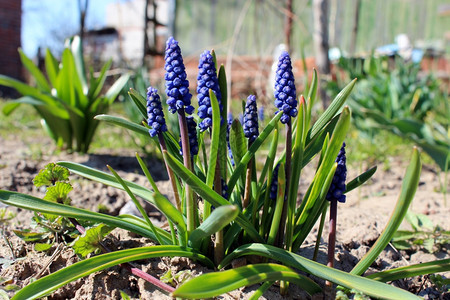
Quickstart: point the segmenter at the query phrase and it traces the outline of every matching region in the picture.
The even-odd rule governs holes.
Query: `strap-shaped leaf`
[[[217,98],[214,92],[210,88],[209,95],[211,100],[212,114],[212,124],[211,141],[209,159],[208,165],[209,167],[207,172],[206,183],[208,186],[212,188],[215,176],[215,172],[219,148],[220,130],[220,121],[221,117],[220,114],[220,110]]]
[[[288,267],[277,264],[266,263],[262,264],[249,265],[230,270],[204,274],[198,277],[192,279],[183,284],[172,293],[172,296],[177,297],[192,299],[209,298],[216,297],[241,287],[248,286],[261,282],[283,280],[288,281],[297,285],[311,295],[321,292],[322,290],[319,285],[309,278],[296,272]]]
[[[191,249],[178,246],[150,246],[132,249],[122,250],[97,256],[78,262],[42,278],[26,286],[15,294],[12,299],[33,299],[40,298],[73,281],[98,271],[123,263],[139,260],[157,257],[188,257],[199,261],[203,264],[212,268],[214,267],[213,263],[206,257],[193,251]]]
[[[366,277],[368,278],[383,282],[392,281],[399,279],[413,277],[422,275],[431,274],[442,272],[446,272],[450,271],[450,259],[442,259],[444,260],[439,260],[411,265],[388,270],[371,274]]]
[[[218,194],[203,182],[194,174],[189,170],[183,166],[183,164],[176,159],[170,154],[166,151],[163,151],[164,159],[169,165],[172,170],[201,197],[206,201],[217,207],[224,205],[231,205],[231,203]],[[253,226],[243,214],[244,213],[240,212],[236,218],[236,221],[248,234],[253,240],[263,242],[262,238]]]
[[[219,207],[215,209],[207,219],[197,228],[190,234],[188,244],[190,247],[197,248],[200,246],[200,243],[203,238],[208,237],[221,230],[230,223],[237,217],[239,213],[239,209],[235,206],[229,205],[225,205]]]
[[[108,103],[111,104],[112,104],[120,92],[128,81],[130,77],[130,74],[125,74],[120,77],[120,78],[116,80],[112,86],[111,86],[105,94],[105,98],[108,99]]]
[[[140,112],[142,116],[146,121],[148,117],[147,115],[146,104],[146,100],[139,92],[132,88],[131,87],[128,93],[130,97],[133,101]]]
[[[18,49],[21,61],[24,66],[30,73],[35,80],[38,87],[43,91],[49,93],[50,91],[50,87],[44,75],[40,70],[33,62],[33,61],[26,56],[22,49]]]
[[[130,121],[120,117],[103,114],[94,117],[96,120],[108,122],[133,131],[140,134],[147,136],[149,135],[149,132],[147,128],[143,126]]]
[[[297,254],[273,246],[261,244],[250,244],[239,247],[230,254],[219,264],[218,269],[221,269],[229,264],[236,258],[249,255],[260,255],[280,262],[284,265],[298,269],[318,277],[350,289],[354,289],[362,292],[367,295],[377,298],[391,299],[395,300],[400,299],[422,299],[406,291],[380,282],[325,266],[321,264],[305,258]]]
[[[278,112],[273,118],[267,125],[264,129],[252,144],[246,153],[242,158],[240,163],[236,167],[228,182],[228,188],[231,192],[233,190],[236,183],[239,178],[245,170],[249,161],[253,158],[256,152],[265,140],[274,129],[282,114]]]
[[[106,185],[124,190],[122,186],[116,179],[113,175],[79,164],[71,162],[61,161],[56,164],[66,167],[69,171],[79,175],[86,178],[102,183]],[[126,184],[134,194],[139,196],[143,198],[150,203],[154,204],[153,200],[152,191],[144,187],[133,182],[128,181],[124,180]]]
[[[326,110],[319,118],[312,127],[309,133],[309,138],[312,139],[325,128],[326,124],[337,114],[340,109],[344,104],[347,98],[350,94],[353,88],[356,83],[356,79],[352,80],[347,86],[342,89],[341,91],[335,98],[330,105]]]
[[[345,193],[347,193],[356,188],[360,186],[372,177],[375,173],[377,169],[377,166],[375,166],[366,171],[347,183]]]
[[[48,201],[28,195],[8,191],[0,190],[0,201],[6,204],[34,211],[67,217],[104,223],[108,225],[125,229],[150,238],[156,241],[156,237],[155,236],[148,227],[141,227],[137,222],[130,223],[125,220],[120,218],[73,207],[66,205]],[[163,237],[167,240],[167,232]]]
[[[414,147],[411,160],[404,177],[400,194],[395,207],[385,228],[373,246],[352,270],[351,273],[359,275],[363,274],[385,248],[391,240],[403,220],[416,192],[420,177],[421,169],[420,153],[416,147]]]
[[[46,50],[45,61],[45,67],[47,75],[52,86],[54,87],[58,86],[57,81],[59,70],[59,63],[55,57],[53,55],[49,49]]]

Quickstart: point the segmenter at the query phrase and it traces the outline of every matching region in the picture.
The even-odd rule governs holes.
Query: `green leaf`
[[[148,117],[146,107],[146,99],[137,91],[132,88],[131,87],[128,93],[130,97],[133,101],[140,112],[142,117],[143,117],[146,121]]]
[[[243,157],[247,151],[247,143],[243,129],[241,124],[238,119],[234,119],[232,123],[230,132],[229,136],[230,146],[235,164],[238,165]]]
[[[219,148],[220,130],[220,109],[218,101],[216,96],[214,92],[210,88],[209,94],[211,101],[213,124],[212,123],[211,141],[208,165],[209,167],[207,171],[206,184],[212,188],[214,182],[216,165]]]
[[[68,46],[66,42],[66,47],[69,47],[73,55],[73,59],[75,64],[75,68],[82,87],[83,92],[87,95],[87,83],[86,72],[83,54],[83,50],[82,41],[80,37],[80,36],[75,35],[75,36],[68,40],[69,44]]]
[[[189,249],[178,246],[150,246],[131,249],[127,249],[100,255],[78,262],[55,272],[29,284],[16,293],[11,300],[28,299],[34,299],[43,297],[47,295],[66,284],[93,273],[122,263],[151,258],[158,257],[175,257],[175,256],[192,258],[199,261],[206,266],[213,268],[213,264],[208,258]]]
[[[108,115],[103,114],[101,115],[94,116],[96,120],[108,122],[119,126],[133,131],[135,132],[146,136],[150,134],[147,128],[143,126],[119,117]]]
[[[434,261],[401,267],[385,271],[374,273],[367,276],[367,278],[383,282],[393,281],[399,279],[407,278],[429,274],[432,274],[442,272],[446,272],[450,271],[450,259],[446,259],[442,260],[436,260]]]
[[[64,182],[59,182],[59,181],[53,186],[48,187],[45,196],[42,198],[45,200],[68,205],[70,204],[71,200],[68,196],[68,194],[73,188],[70,183]]]
[[[261,282],[281,280],[285,280],[295,284],[306,291],[311,295],[321,292],[321,288],[314,281],[307,277],[296,272],[288,267],[276,264],[257,264],[255,265],[249,265],[230,270],[204,274],[192,279],[178,287],[172,294],[173,297],[187,298],[190,299],[209,298],[216,297],[244,286],[249,286]]]
[[[163,151],[164,158],[172,170],[201,197],[213,205],[217,208],[223,205],[231,205],[231,203],[218,194],[203,182],[189,170],[182,165],[179,161],[166,151]],[[250,237],[256,241],[264,242],[259,234],[253,226],[243,214],[240,211],[239,214],[236,218],[236,222],[248,233]]]
[[[114,83],[108,90],[105,94],[105,98],[108,100],[108,104],[112,104],[116,98],[128,81],[130,77],[130,74],[124,74],[117,80]]]
[[[22,49],[19,48],[19,53],[21,61],[24,67],[29,71],[36,83],[39,89],[43,91],[43,92],[50,93],[50,87],[45,77],[38,67],[34,64],[32,60],[27,57],[24,53]]]
[[[53,245],[53,243],[50,244],[46,243],[38,243],[34,244],[34,250],[39,252],[43,252],[49,250]]]
[[[283,265],[298,269],[307,273],[329,281],[347,288],[360,291],[370,296],[377,298],[391,299],[395,300],[400,299],[422,299],[404,290],[373,280],[348,273],[332,268],[323,265],[305,258],[297,254],[273,246],[261,244],[247,244],[236,249],[223,260],[218,267],[218,270],[228,265],[233,260],[239,257],[249,255],[259,255],[276,261],[280,261]]]
[[[104,184],[110,186],[124,190],[123,187],[117,180],[113,175],[88,167],[83,165],[71,162],[66,162],[62,161],[57,163],[59,165],[67,168],[71,172],[77,174],[81,176]],[[132,193],[141,197],[150,203],[154,204],[153,197],[153,192],[146,188],[133,182],[124,180],[125,184],[131,189]]]
[[[46,49],[45,62],[45,67],[47,75],[51,83],[55,88],[58,84],[57,81],[59,69],[59,63],[48,48]]]
[[[207,219],[197,228],[190,234],[189,238],[188,245],[194,248],[199,248],[201,240],[206,237],[208,237],[221,230],[230,223],[235,220],[239,213],[239,209],[235,206],[231,205],[225,205],[219,207],[215,209]]]
[[[388,244],[394,235],[404,218],[416,191],[420,178],[421,166],[420,155],[418,149],[414,147],[411,160],[404,177],[400,194],[397,203],[385,228],[375,243],[371,248],[352,270],[351,273],[359,275],[363,274],[372,263],[373,263]]]
[[[322,161],[312,183],[311,191],[308,198],[304,200],[298,209],[300,216],[298,219],[294,233],[294,242],[293,251],[296,251],[301,245],[309,232],[308,228],[310,228],[316,222],[320,215],[320,211],[321,203],[316,203],[316,201],[324,201],[324,199],[320,199],[319,195],[324,192],[323,187],[332,169],[335,164],[335,160],[345,139],[347,132],[349,128],[351,115],[348,107],[345,107],[340,116],[325,153],[324,152]],[[313,209],[314,213],[311,212]]]
[[[90,228],[81,236],[79,237],[73,242],[72,247],[76,253],[84,257],[93,252],[102,248],[99,244],[114,228],[103,224],[101,224],[95,227]]]
[[[221,64],[218,71],[218,80],[219,86],[221,93],[221,103],[223,107],[222,114],[222,118],[224,121],[227,120],[227,107],[228,107],[227,103],[228,99],[227,82],[226,74],[224,65],[222,64]]]
[[[345,193],[347,193],[363,184],[372,177],[375,173],[377,169],[377,166],[374,166],[360,175],[355,178],[347,183]]]
[[[103,66],[98,77],[96,78],[91,77],[91,83],[89,88],[88,97],[90,99],[96,99],[100,94],[104,86],[104,82],[105,82],[107,76],[106,73],[110,68],[112,64],[112,60],[108,60]]]
[[[56,117],[63,119],[68,119],[69,117],[68,112],[64,110],[61,104],[60,105],[60,100],[56,98],[46,94],[41,93],[41,91],[36,88],[32,87],[13,78],[8,77],[0,74],[0,85],[10,87],[16,90],[21,94],[25,96],[29,96],[35,100],[40,102],[40,104],[45,105],[45,108],[48,112]],[[20,97],[21,101],[15,101],[18,103],[28,103],[25,101],[30,101],[29,98],[21,98]],[[29,104],[35,105],[30,102]]]
[[[57,165],[54,163],[49,163],[43,168],[33,180],[33,184],[37,187],[46,186],[50,186],[54,185],[58,181],[68,181],[69,177],[69,172],[67,168]]]
[[[26,242],[31,242],[40,241],[44,239],[47,235],[47,233],[43,232],[32,232],[28,230],[13,230],[14,234],[18,236],[21,239]]]
[[[161,212],[171,221],[176,225],[180,238],[181,245],[185,247],[187,240],[187,225],[185,220],[182,214],[177,209],[166,197],[159,193],[154,193],[153,197],[156,205]]]
[[[124,219],[90,211],[65,205],[48,201],[31,196],[19,193],[2,190],[0,190],[0,201],[6,204],[34,211],[67,217],[91,221],[94,222],[101,222],[111,226],[117,227],[134,232],[143,236],[148,237],[155,241],[156,241],[156,237],[147,226],[142,226],[142,224]],[[165,233],[164,238],[166,242],[171,240]],[[159,232],[160,236],[163,232]]]
[[[242,175],[242,174],[246,169],[248,163],[254,156],[256,152],[265,140],[274,129],[282,114],[276,114],[273,118],[267,125],[257,138],[252,144],[246,153],[242,158],[241,162],[237,165],[228,182],[228,190],[232,191],[237,181]]]
[[[330,105],[326,110],[319,118],[312,127],[309,136],[311,140],[324,129],[326,125],[338,112],[343,105],[350,94],[353,88],[356,83],[356,79],[354,79],[345,87],[341,91],[335,98]]]

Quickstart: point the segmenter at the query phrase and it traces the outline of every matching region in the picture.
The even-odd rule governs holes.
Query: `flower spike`
[[[149,131],[151,138],[167,130],[166,122],[165,119],[161,103],[160,97],[158,94],[158,90],[149,86],[147,94],[147,104],[148,124],[151,128]]]
[[[289,121],[291,117],[296,117],[298,112],[296,106],[297,108],[296,92],[294,76],[293,76],[291,60],[289,56],[288,52],[284,51],[280,56],[276,73],[275,82],[275,90],[274,94],[275,98],[275,104],[278,109],[278,112],[282,112],[281,122],[285,124]]]
[[[259,135],[258,122],[258,116],[256,100],[256,96],[255,95],[252,95],[248,96],[247,101],[245,106],[244,119],[243,128],[245,136],[249,139],[249,142],[253,142],[258,136]]]
[[[190,115],[195,110],[191,104],[191,100],[192,96],[189,91],[189,82],[186,73],[180,48],[177,41],[171,36],[166,43],[165,58],[165,68],[166,72],[165,76],[166,86],[166,93],[168,97],[167,102],[170,112],[174,113],[182,109],[184,109],[186,113]]]
[[[327,200],[335,199],[344,204],[346,200],[346,195],[344,194],[346,187],[345,183],[347,174],[346,161],[345,144],[344,142],[336,159],[337,167],[330,187],[326,197]]]
[[[198,67],[199,71],[197,79],[198,83],[197,90],[199,105],[198,111],[198,115],[202,120],[199,125],[200,131],[204,131],[211,127],[212,123],[212,111],[211,100],[209,96],[209,90],[211,89],[214,93],[219,103],[220,111],[222,111],[223,107],[221,103],[221,94],[219,86],[218,81],[215,64],[213,57],[210,52],[211,51],[206,50],[201,54]]]

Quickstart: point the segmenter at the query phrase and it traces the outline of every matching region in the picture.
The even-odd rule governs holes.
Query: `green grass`
[[[4,116],[1,111],[6,103],[0,99],[0,136],[4,139],[11,139],[12,137],[27,142],[36,141],[36,137],[40,137],[44,142],[54,144],[50,138],[45,133],[40,124],[40,119],[33,107],[26,105],[22,106],[9,116]],[[109,151],[113,154],[119,153],[125,149],[138,151],[139,148],[134,141],[135,137],[128,131],[117,126],[114,126],[101,122],[95,135],[89,153],[95,153],[100,151]],[[109,114],[114,115],[126,116],[122,103],[115,102],[110,108]],[[31,149],[34,157],[39,156],[35,153],[36,149]],[[42,145],[32,143],[33,147],[42,147]],[[52,147],[52,151],[59,151],[56,147]]]

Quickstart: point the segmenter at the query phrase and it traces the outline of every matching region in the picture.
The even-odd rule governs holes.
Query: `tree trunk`
[[[316,63],[319,73],[320,78],[319,91],[323,106],[324,110],[328,106],[330,102],[326,93],[325,87],[326,81],[330,76],[330,62],[328,54],[329,49],[328,32],[328,20],[329,0],[313,0],[313,15],[314,17],[313,26],[314,24],[313,31],[314,46],[316,54]]]
[[[285,42],[287,49],[287,50],[290,54],[291,49],[291,45],[292,25],[292,17],[293,11],[292,4],[292,0],[286,0],[286,11],[288,12],[285,16],[285,23],[284,27],[285,35]]]
[[[356,0],[355,10],[354,21],[352,31],[350,47],[349,52],[350,56],[353,56],[355,52],[356,46],[359,21],[359,17],[361,4],[361,0]]]

